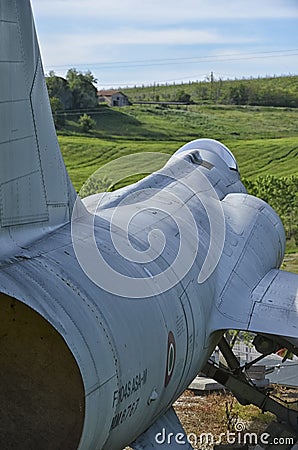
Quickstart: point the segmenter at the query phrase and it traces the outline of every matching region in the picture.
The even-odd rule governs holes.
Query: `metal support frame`
[[[242,368],[232,350],[225,339],[223,337],[218,345],[229,367],[227,368],[217,367],[213,362],[207,362],[203,371],[205,375],[215,380],[223,385],[233,393],[240,403],[244,405],[253,404],[259,407],[263,412],[266,411],[272,412],[284,426],[298,438],[298,412],[286,406],[270,397],[267,391],[259,389],[250,381],[243,369],[245,370],[245,366]]]

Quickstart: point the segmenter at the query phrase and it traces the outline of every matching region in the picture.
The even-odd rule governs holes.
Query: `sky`
[[[276,75],[298,74],[298,0],[50,0],[31,0],[33,8],[45,71],[54,70],[57,75],[64,76],[69,68],[74,67],[83,72],[90,70],[98,81],[98,87],[104,89],[140,85],[176,83],[208,79],[212,71],[215,79],[228,79]]]

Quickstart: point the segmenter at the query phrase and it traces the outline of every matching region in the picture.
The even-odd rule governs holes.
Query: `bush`
[[[88,132],[95,127],[95,122],[90,116],[85,113],[81,116],[80,117],[78,122],[83,132]]]

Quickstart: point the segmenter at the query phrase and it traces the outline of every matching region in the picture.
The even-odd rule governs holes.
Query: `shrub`
[[[95,127],[95,122],[90,116],[85,113],[81,116],[80,117],[78,122],[83,132],[88,132]]]

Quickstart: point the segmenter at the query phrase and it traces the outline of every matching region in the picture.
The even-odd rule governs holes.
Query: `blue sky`
[[[58,74],[64,76],[68,68],[74,67],[82,71],[90,70],[98,80],[98,86],[103,88],[158,83],[186,82],[190,80],[204,80],[213,70],[215,78],[234,78],[298,73],[298,0],[111,0],[32,0],[32,4],[46,73],[52,69]]]

